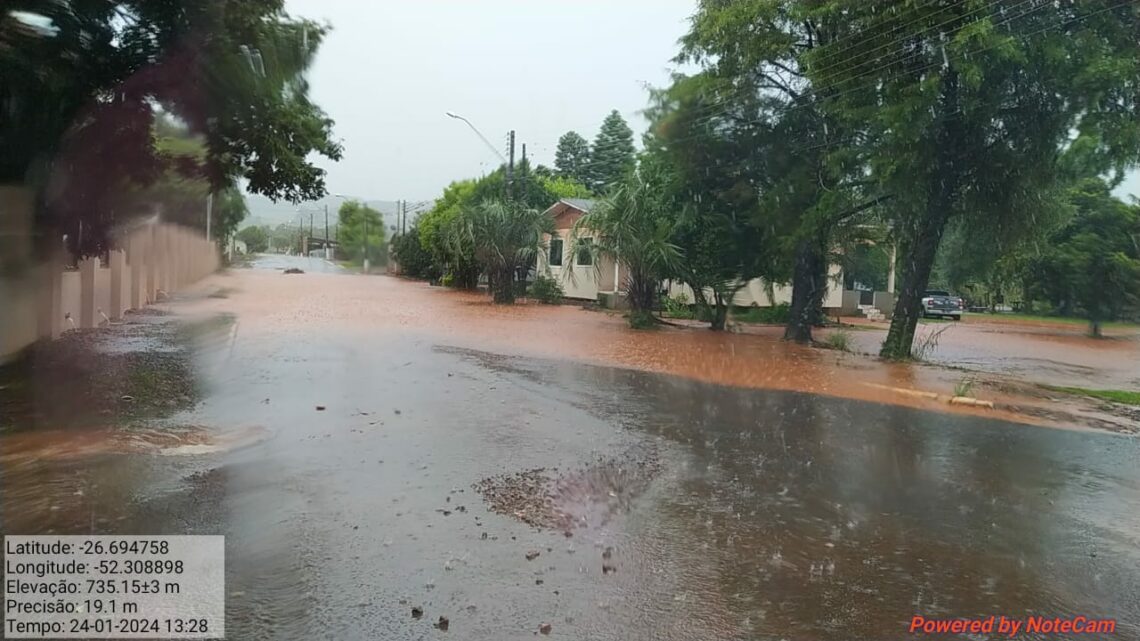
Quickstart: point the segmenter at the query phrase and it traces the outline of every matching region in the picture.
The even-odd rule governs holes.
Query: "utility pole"
[[[509,133],[509,159],[507,171],[507,190],[508,200],[512,194],[515,151],[515,131],[511,130]]]
[[[326,202],[324,207],[325,219],[325,241],[324,239],[325,257],[326,260],[331,260],[331,248],[329,242],[330,239],[329,234],[328,206]]]
[[[406,231],[407,202],[405,199],[401,203],[401,215],[400,232],[402,236]]]
[[[526,164],[527,154],[526,143],[522,143],[521,148],[521,162],[524,166]]]
[[[368,221],[367,216],[363,216],[363,228],[364,232],[362,241],[363,247],[363,271],[366,275],[369,270],[368,245]]]
[[[212,210],[213,195],[212,191],[207,195],[206,212],[206,239],[208,242],[211,238]]]

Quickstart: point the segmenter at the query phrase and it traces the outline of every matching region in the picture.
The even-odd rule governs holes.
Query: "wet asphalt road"
[[[248,445],[216,452],[190,448],[180,456],[119,456],[43,467],[5,481],[86,492],[46,522],[30,509],[6,521],[12,532],[27,533],[50,521],[52,529],[128,533],[221,533],[227,535],[227,629],[232,639],[533,639],[542,623],[551,623],[551,639],[807,639],[904,638],[910,616],[1077,615],[1117,618],[1120,639],[1140,638],[1140,446],[1127,437],[1043,429],[797,393],[730,389],[672,377],[555,361],[505,357],[456,347],[411,326],[399,334],[301,324],[274,334],[244,333],[239,320],[237,331],[222,331],[204,344],[198,366],[210,383],[206,401],[179,421],[243,436]],[[604,522],[586,494],[572,509],[589,520],[570,537],[489,512],[470,486],[484,477],[539,467],[573,470],[600,457],[659,459],[661,472],[632,498],[628,511]],[[613,573],[602,573],[604,548],[613,547]],[[442,614],[451,620],[446,633],[431,626]]]

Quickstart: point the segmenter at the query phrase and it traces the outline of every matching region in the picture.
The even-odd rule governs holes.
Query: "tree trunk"
[[[715,305],[713,317],[711,321],[710,328],[715,331],[722,331],[726,328],[727,314],[727,302],[720,294],[714,292],[714,305]]]
[[[961,136],[956,115],[959,109],[957,73],[951,71],[944,77],[940,106],[943,119],[936,146],[936,161],[927,186],[927,204],[923,217],[916,227],[910,244],[909,267],[905,272],[901,288],[895,305],[888,335],[881,348],[880,356],[889,359],[910,359],[917,324],[922,314],[921,300],[927,287],[935,258],[946,225],[949,220],[957,193],[962,168],[958,167],[957,146]]]
[[[494,304],[513,304],[515,301],[514,278],[514,270],[509,267],[496,270],[492,270],[491,278],[494,279],[490,281]]]
[[[803,344],[812,343],[812,329],[822,318],[821,305],[826,286],[826,261],[821,250],[813,240],[802,240],[797,247],[794,265],[792,286],[793,290],[788,323],[785,332],[784,339]]]

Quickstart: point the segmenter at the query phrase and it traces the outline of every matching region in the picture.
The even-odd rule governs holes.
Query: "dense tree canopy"
[[[259,253],[267,251],[269,247],[269,232],[265,226],[248,226],[237,232],[236,239],[245,243],[249,253]]]
[[[901,286],[883,356],[909,357],[921,302],[943,233],[951,220],[960,216],[1003,236],[1014,236],[1033,226],[1060,174],[1058,159],[1075,132],[1097,142],[1092,151],[1111,167],[1134,161],[1139,147],[1136,115],[1140,61],[1136,31],[1139,18],[1132,3],[1104,1],[1060,2],[973,2],[918,4],[901,0],[888,3],[846,3],[835,5],[835,19],[860,36],[809,53],[806,68],[829,115],[844,123],[850,137],[841,144],[857,147],[862,164],[879,189],[895,196],[890,209],[903,254]],[[830,23],[818,22],[812,32],[824,33]]]
[[[1111,195],[1107,184],[1098,179],[1089,179],[1074,187],[1067,196],[1074,210],[1073,218],[1050,235],[1050,241],[1043,251],[1028,262],[1026,274],[1030,279],[1032,292],[1054,304],[1057,309],[1078,314],[1090,321],[1090,334],[1100,337],[1102,321],[1120,318],[1126,311],[1135,310],[1140,302],[1140,207],[1126,204]]]
[[[171,167],[184,174],[204,177],[218,190],[241,178],[252,192],[296,201],[324,195],[323,171],[310,162],[311,153],[338,159],[342,148],[331,139],[331,121],[308,98],[304,75],[327,28],[285,15],[282,0],[219,0],[214,2],[118,0],[60,3],[13,0],[0,17],[0,68],[5,69],[0,98],[6,110],[0,129],[0,182],[26,184],[42,192],[37,219],[40,228],[61,231],[80,242],[73,247],[78,254],[98,253],[107,247],[109,229],[138,213],[116,207],[112,197],[125,180],[147,186]],[[195,160],[170,156],[153,144],[154,120],[160,111],[173,116],[202,138],[207,153]]]
[[[360,261],[367,259],[375,261],[380,257],[386,233],[380,212],[357,200],[345,200],[338,209],[338,232],[340,252],[351,260]]]

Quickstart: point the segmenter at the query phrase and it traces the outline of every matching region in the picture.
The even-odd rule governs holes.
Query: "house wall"
[[[561,266],[550,266],[548,252],[540,253],[537,272],[549,275],[562,283],[565,296],[574,299],[597,300],[599,292],[623,291],[628,272],[627,268],[619,262],[616,270],[612,259],[602,258],[597,266],[586,266],[576,265],[570,253],[570,235],[573,225],[584,213],[571,207],[555,217],[556,237],[563,239],[563,258]],[[790,304],[792,296],[791,285],[776,284],[772,288],[773,297],[769,300],[763,279],[754,279],[737,293],[733,304],[742,307],[756,306],[767,307],[776,304]],[[841,310],[844,303],[841,266],[833,263],[828,270],[828,288],[823,300],[823,309],[831,311]],[[695,300],[692,290],[687,286],[679,283],[667,283],[667,291],[673,296],[683,294],[691,302]],[[548,247],[552,237],[547,235],[543,238]]]
[[[566,297],[578,299],[596,300],[599,291],[609,291],[601,287],[602,278],[602,271],[592,266],[582,266],[574,264],[574,257],[570,254],[569,228],[558,229],[557,235],[563,242],[561,266],[549,265],[549,250],[540,253],[538,259],[538,273],[548,275],[561,283]],[[544,240],[548,249],[552,239],[550,235],[545,235]],[[612,261],[609,266],[610,282],[613,278]]]
[[[772,288],[773,295],[771,301],[765,290],[765,281],[761,279],[753,279],[743,288],[737,292],[733,304],[740,307],[768,307],[773,305],[790,304],[792,297],[792,286],[783,284],[774,284]],[[824,296],[822,307],[826,310],[837,310],[843,308],[844,292],[842,288],[842,271],[840,265],[830,265],[827,291]],[[692,289],[684,284],[673,282],[666,288],[671,296],[683,295],[692,303],[695,299]],[[706,296],[711,300],[712,292],[706,292]]]

